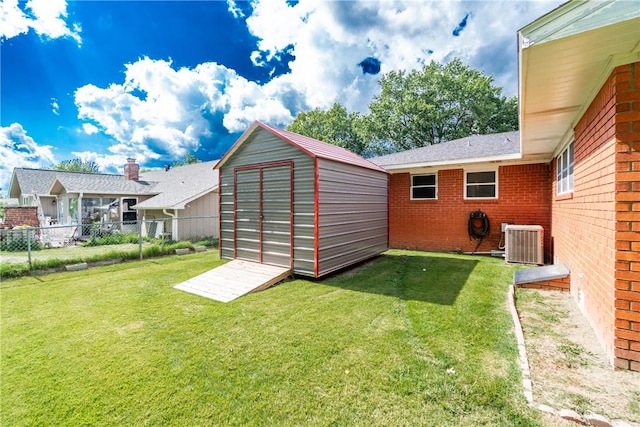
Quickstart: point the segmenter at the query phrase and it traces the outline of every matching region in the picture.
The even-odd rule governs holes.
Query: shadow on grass
[[[470,277],[479,261],[462,255],[421,253],[387,253],[349,269],[337,273],[319,281],[326,285],[338,287],[354,291],[377,294],[408,300],[423,301],[441,305],[452,305]]]

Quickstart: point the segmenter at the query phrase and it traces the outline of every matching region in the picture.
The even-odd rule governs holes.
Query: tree
[[[79,158],[68,160],[64,160],[53,166],[52,167],[53,170],[74,172],[95,173],[100,173],[100,169],[97,163],[90,161],[84,161]]]
[[[315,109],[307,112],[300,112],[293,121],[287,128],[287,130],[348,149],[358,154],[366,154],[367,143],[360,126],[361,117],[358,112],[348,113],[345,107],[335,102],[332,107],[328,110]]]
[[[382,76],[380,83],[382,92],[369,104],[370,113],[363,122],[368,134],[381,143],[386,143],[392,151],[401,151],[460,138],[474,134],[487,134],[514,130],[518,130],[518,103],[516,97],[508,98],[501,96],[501,88],[492,85],[493,78],[466,66],[457,58],[445,65],[433,61],[419,70],[409,72],[401,71],[392,71]]]
[[[202,161],[193,154],[191,153],[187,153],[182,160],[180,160],[173,162],[173,167],[183,166],[185,165],[199,163]]]

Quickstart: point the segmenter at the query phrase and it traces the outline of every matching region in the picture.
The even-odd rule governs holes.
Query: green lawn
[[[225,304],[173,289],[173,285],[221,263],[213,252],[112,265],[82,271],[8,280],[1,283],[1,425],[112,425],[116,426],[253,425],[389,426],[488,425],[539,425],[538,415],[525,404],[511,319],[506,308],[506,291],[514,269],[493,258],[397,251],[392,251],[372,262],[347,273],[320,281],[297,279]]]
[[[94,256],[106,253],[112,251],[135,251],[139,250],[139,244],[126,243],[124,244],[85,247],[78,245],[59,248],[48,248],[31,252],[31,260],[45,261],[51,259],[58,259],[63,260]],[[29,258],[28,251],[12,252],[2,251],[2,263],[27,263]],[[147,247],[151,244],[144,242],[143,247]]]

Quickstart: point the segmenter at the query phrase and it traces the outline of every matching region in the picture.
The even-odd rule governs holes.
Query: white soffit
[[[615,66],[640,60],[640,3],[636,0],[620,0],[616,1],[575,1],[564,5],[519,31],[520,48],[520,124],[522,151],[523,155],[534,155],[552,158],[560,145],[570,139],[573,128]]]

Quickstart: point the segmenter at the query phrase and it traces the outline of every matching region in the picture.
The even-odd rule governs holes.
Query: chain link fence
[[[0,265],[2,269],[2,277],[10,277],[14,275],[6,272],[12,269],[22,271],[27,270],[53,268],[77,262],[94,262],[118,259],[141,259],[165,255],[210,249],[218,245],[218,216],[213,216],[152,219],[116,222],[43,226],[39,227],[19,226],[9,229],[0,229]]]

